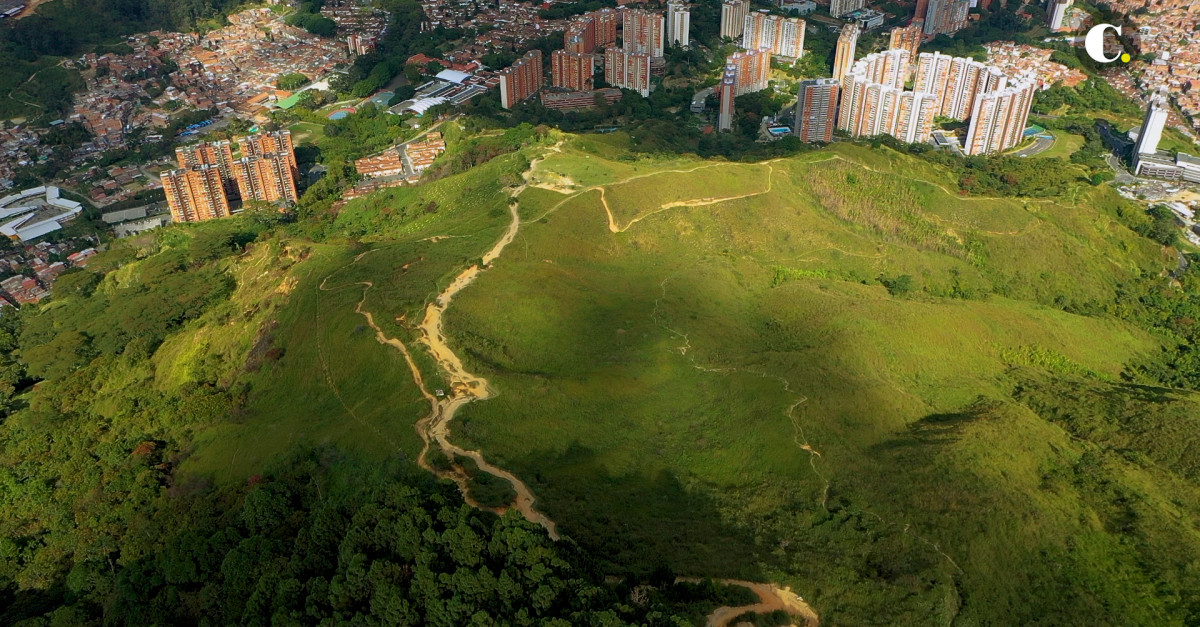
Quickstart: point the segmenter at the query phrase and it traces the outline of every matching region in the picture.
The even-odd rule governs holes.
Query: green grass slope
[[[1198,609],[1194,575],[1200,500],[1176,461],[1192,450],[1160,451],[1166,431],[1152,431],[1142,440],[1110,439],[1065,424],[1060,414],[1110,421],[1109,430],[1124,428],[1100,400],[1136,393],[1118,382],[1123,365],[1155,351],[1158,343],[1142,331],[1103,314],[1123,283],[1170,265],[1156,246],[1120,225],[1113,214],[1111,190],[1080,187],[1053,201],[958,197],[951,179],[931,166],[893,153],[843,146],[765,164],[717,164],[625,158],[616,140],[570,139],[536,166],[519,208],[525,221],[515,243],[446,313],[450,342],[473,370],[489,378],[499,396],[461,411],[454,436],[525,478],[559,528],[617,568],[643,572],[662,564],[688,574],[776,578],[804,594],[828,624],[1160,624],[1179,623]],[[1198,409],[1193,395],[1161,399],[1180,413]],[[1054,391],[1069,384],[1078,394],[1059,403]]]

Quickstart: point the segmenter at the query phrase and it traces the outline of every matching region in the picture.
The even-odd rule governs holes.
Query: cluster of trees
[[[1037,94],[1031,110],[1035,113],[1046,115],[1051,114],[1065,105],[1077,112],[1099,113],[1106,112],[1136,116],[1141,114],[1139,107],[1128,98],[1116,90],[1101,78],[1093,77],[1073,87],[1057,85]]]
[[[300,73],[290,73],[279,76],[276,80],[276,87],[282,90],[294,90],[309,83],[311,79]]]

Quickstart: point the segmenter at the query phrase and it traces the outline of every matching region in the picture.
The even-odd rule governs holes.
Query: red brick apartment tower
[[[500,72],[500,82],[501,104],[503,108],[507,109],[537,93],[543,87],[544,82],[542,54],[540,50],[531,50],[509,67]]]
[[[591,54],[574,53],[563,50],[557,50],[552,53],[552,86],[579,91],[592,91],[594,80],[594,69],[593,58]]]
[[[194,222],[230,216],[230,212],[219,170],[216,165],[207,164],[188,169],[180,169],[164,172],[161,178],[173,221],[178,222]]]

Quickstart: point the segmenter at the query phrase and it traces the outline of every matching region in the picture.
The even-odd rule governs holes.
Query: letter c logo
[[[1111,57],[1107,57],[1104,53],[1104,32],[1111,29],[1119,36],[1122,32],[1122,27],[1105,23],[1097,25],[1090,29],[1085,37],[1085,43],[1084,48],[1089,57],[1100,63],[1110,63],[1119,60],[1128,61],[1128,56],[1124,54]]]

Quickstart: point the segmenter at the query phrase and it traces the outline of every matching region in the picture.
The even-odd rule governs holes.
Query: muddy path
[[[784,609],[791,616],[801,618],[806,627],[819,627],[819,617],[811,607],[798,595],[787,588],[780,588],[772,584],[726,579],[716,579],[716,583],[745,587],[755,593],[759,598],[759,603],[737,607],[725,606],[719,607],[706,617],[706,627],[727,627],[737,617],[748,612],[765,614]],[[700,578],[680,577],[675,581],[696,583],[701,582]]]

